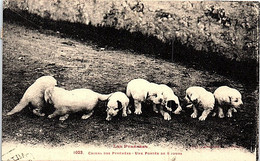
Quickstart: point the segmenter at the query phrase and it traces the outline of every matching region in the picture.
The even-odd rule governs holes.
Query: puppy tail
[[[113,93],[109,94],[98,94],[98,99],[101,101],[105,101],[109,99],[109,98],[112,94]]]
[[[26,107],[29,103],[26,99],[22,98],[18,104],[9,112],[8,111],[7,115],[12,115],[18,112],[19,112]]]

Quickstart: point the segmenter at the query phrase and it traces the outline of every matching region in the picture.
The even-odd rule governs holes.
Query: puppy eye
[[[233,102],[238,102],[238,99],[237,99]]]
[[[156,97],[157,97],[157,94],[152,95]]]

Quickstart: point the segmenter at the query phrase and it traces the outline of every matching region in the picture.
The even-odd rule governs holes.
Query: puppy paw
[[[142,114],[142,111],[141,110],[137,110],[134,112],[137,116],[138,115]]]
[[[52,115],[48,115],[49,120],[50,119],[54,117]]]
[[[111,121],[113,119],[111,117],[107,117],[106,119],[107,121]]]
[[[83,120],[87,119],[93,115],[94,111],[91,111],[91,112],[87,114],[83,114],[81,118],[81,119],[85,119]]]
[[[217,116],[220,118],[224,118],[224,114],[222,113]]]
[[[227,117],[232,117],[232,113],[230,112],[228,112],[227,115]]]
[[[179,109],[177,112],[177,110],[172,113],[177,114],[179,115],[180,113]]]
[[[191,116],[193,118],[197,118],[197,113],[192,113]]]
[[[38,109],[34,109],[33,112],[34,114],[41,117],[45,116],[45,114],[44,113],[40,113]]]
[[[157,110],[152,110],[156,113],[159,113],[159,111]]]
[[[169,120],[167,121],[171,120],[171,116],[167,113],[164,113],[164,120]]]
[[[204,116],[200,116],[199,119],[201,121],[203,121],[207,118]]]
[[[132,113],[130,109],[128,109],[127,112],[127,114],[131,114]]]
[[[91,116],[87,115],[83,115],[81,118],[81,119],[85,119],[84,120],[89,118]]]
[[[39,116],[44,117],[45,115],[46,114],[43,113],[39,114]]]
[[[59,119],[60,121],[64,121],[68,118],[64,117],[60,117]]]
[[[233,107],[233,112],[237,112],[238,111],[234,108]]]
[[[122,117],[127,117],[127,113],[122,113]]]
[[[192,104],[190,104],[186,106],[186,108],[190,108],[194,105]]]

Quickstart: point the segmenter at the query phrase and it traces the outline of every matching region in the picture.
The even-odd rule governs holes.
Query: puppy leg
[[[134,100],[135,110],[135,112],[134,113],[138,115],[142,114],[141,106],[141,102],[137,100]]]
[[[198,112],[195,106],[193,104],[193,113],[191,115],[192,118],[197,118]]]
[[[164,111],[162,106],[160,109],[160,112],[164,118],[164,120],[169,120],[167,121],[171,120],[171,117],[169,113]]]
[[[53,118],[59,115],[62,115],[64,113],[60,110],[58,110],[56,109],[52,114],[48,115],[48,118]]]
[[[158,108],[157,110],[157,105],[155,104],[153,104],[153,110],[155,113],[159,113]]]
[[[236,113],[238,111],[234,108],[232,108],[232,111]]]
[[[132,113],[129,106],[127,106],[127,114],[131,114]]]
[[[232,114],[233,108],[229,108],[231,109],[228,109],[227,116],[228,117],[232,117]]]
[[[182,110],[182,108],[180,106],[172,113],[176,114],[180,114],[180,113]]]
[[[122,110],[122,117],[126,117],[127,115],[127,107],[125,105]]]
[[[67,118],[68,120],[69,114],[66,114],[58,119],[61,121],[65,121]]]
[[[91,113],[85,114],[80,118],[83,119],[87,119],[93,115],[94,111],[89,112]]]
[[[218,117],[220,118],[224,118],[224,116],[223,109],[220,107],[218,107]]]
[[[202,114],[199,118],[200,121],[203,121],[207,118],[208,114],[212,111],[209,109],[205,109],[207,110],[204,110]]]

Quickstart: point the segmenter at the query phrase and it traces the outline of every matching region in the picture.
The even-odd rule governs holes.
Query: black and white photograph
[[[2,57],[2,161],[9,161],[56,161],[60,160],[91,161],[197,161],[258,161],[259,109],[259,1],[189,1],[149,0],[3,0]]]

